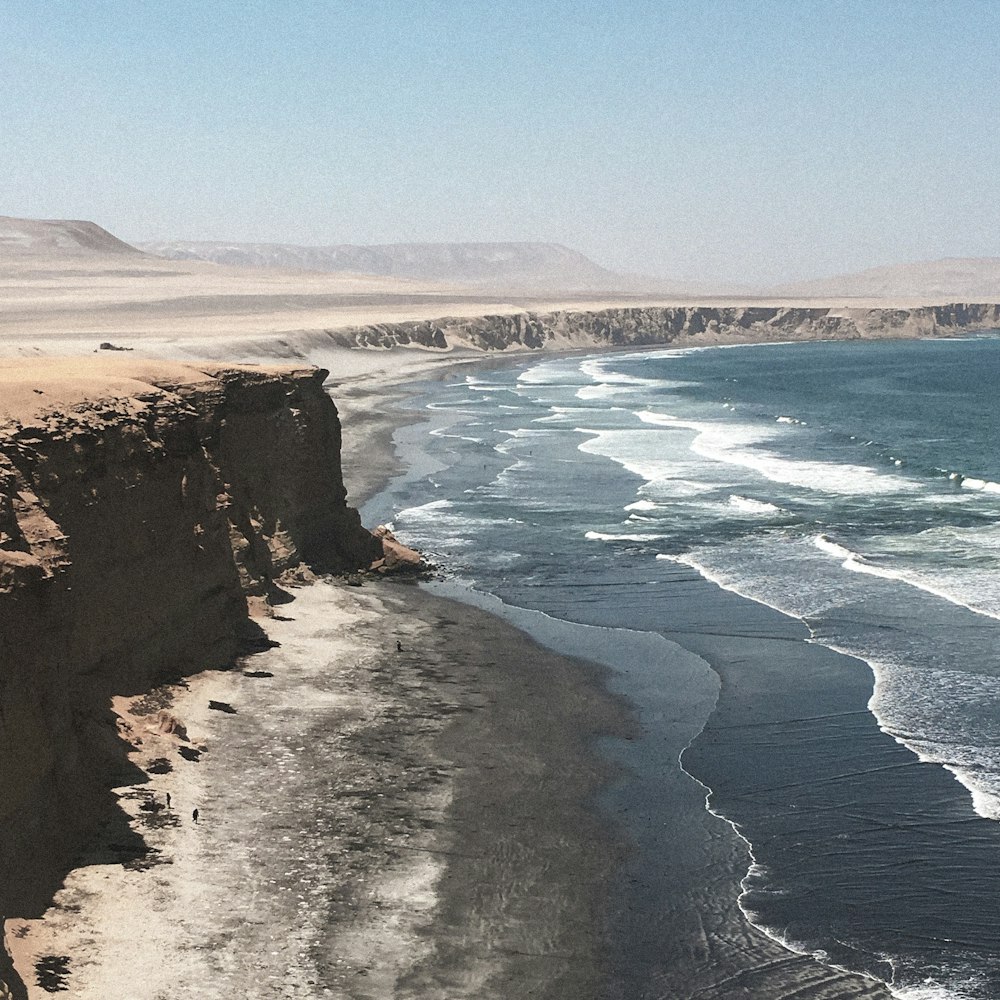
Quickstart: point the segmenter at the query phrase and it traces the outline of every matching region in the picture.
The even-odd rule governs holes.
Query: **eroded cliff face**
[[[662,344],[691,345],[755,341],[900,338],[955,335],[967,331],[1000,327],[1000,304],[951,304],[901,309],[753,306],[713,307],[641,307],[586,311],[563,311],[513,314],[377,325],[332,331],[327,335],[339,345],[378,348],[414,346],[440,350],[467,348],[489,351],[513,349],[561,349],[592,346],[650,346]]]
[[[185,385],[144,370],[128,393],[0,424],[0,917],[39,915],[61,879],[82,836],[114,811],[108,777],[128,779],[128,766],[109,706],[111,694],[132,694],[191,672],[225,665],[261,632],[248,616],[248,597],[265,597],[279,575],[303,562],[320,571],[354,570],[381,556],[381,543],[362,528],[357,513],[346,505],[340,466],[340,427],[335,407],[322,388],[325,371],[200,370],[186,373]],[[16,981],[0,972],[0,980],[18,997]]]

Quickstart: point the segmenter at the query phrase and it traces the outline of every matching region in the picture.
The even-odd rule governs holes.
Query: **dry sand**
[[[105,341],[154,357],[222,357],[229,361],[250,359],[231,355],[251,342],[260,353],[276,357],[293,349],[281,340],[344,327],[389,322],[566,309],[596,309],[642,305],[717,305],[844,306],[844,299],[676,297],[657,295],[491,295],[462,288],[373,276],[227,267],[195,261],[169,261],[151,257],[33,257],[0,259],[0,354],[89,354]],[[903,307],[931,304],[931,300],[915,297],[895,299],[853,299],[851,307]]]
[[[130,398],[138,401],[144,396],[163,392],[155,383],[165,382],[177,385],[188,385],[211,380],[218,365],[151,360],[101,352],[98,356],[0,358],[0,421],[15,420],[23,423],[49,412],[65,412],[87,401],[115,398]],[[239,368],[243,366],[231,365],[227,368]]]

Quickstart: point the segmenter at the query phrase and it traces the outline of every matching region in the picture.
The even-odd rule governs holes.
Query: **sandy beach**
[[[615,821],[613,829],[629,854],[613,874],[606,908],[608,961],[597,996],[622,1000],[709,997],[721,1000],[738,997],[888,998],[885,987],[869,979],[831,968],[809,955],[791,951],[749,923],[738,904],[742,881],[752,861],[743,842],[726,822],[706,809],[705,788],[678,767],[678,759],[713,710],[719,682],[700,655],[731,631],[734,663],[755,634],[770,635],[786,657],[811,656],[810,646],[786,642],[795,632],[785,620],[694,576],[683,576],[674,583],[640,588],[663,599],[654,615],[636,625],[649,631],[635,632],[606,627],[583,627],[559,620],[557,595],[549,615],[522,610],[464,592],[461,583],[443,583],[437,592],[490,609],[547,646],[605,664],[605,685],[614,692],[627,692],[635,727],[629,740],[604,745],[603,754],[621,767],[621,778],[601,791],[601,811]],[[420,427],[406,429],[407,456],[417,463],[426,460],[412,440],[420,435]],[[676,643],[657,635],[669,621],[678,632]],[[465,370],[435,373],[462,378]],[[572,566],[562,568],[568,580],[573,578]],[[473,374],[489,378],[480,367]]]
[[[118,704],[146,782],[116,790],[136,836],[122,846],[123,825],[101,830],[41,921],[9,921],[8,932],[33,999],[58,986],[81,998],[194,996],[505,997],[525,990],[552,997],[596,996],[601,970],[601,910],[623,849],[587,804],[611,771],[589,749],[594,736],[629,732],[627,712],[596,685],[594,673],[541,649],[492,617],[427,595],[412,586],[384,583],[357,588],[321,581],[295,590],[267,630],[276,647],[242,661],[237,670],[196,675],[187,685]],[[182,720],[189,742],[155,732],[155,717],[137,713],[162,706]]]
[[[143,779],[115,789],[122,812],[100,827],[42,919],[7,921],[7,938],[32,1000],[59,989],[82,998],[194,996],[499,997],[533,994],[566,998],[599,994],[605,951],[604,907],[627,846],[592,806],[615,767],[595,756],[595,738],[628,735],[634,727],[624,703],[604,691],[597,670],[553,654],[487,613],[428,594],[414,585],[369,579],[362,588],[330,579],[293,584],[264,625],[273,647],[244,659],[232,670],[199,673],[181,685],[114,700],[120,732]],[[383,485],[396,466],[390,435],[402,418],[368,385],[345,410],[345,468],[352,502],[359,502]],[[179,721],[179,734],[159,731],[163,711]]]

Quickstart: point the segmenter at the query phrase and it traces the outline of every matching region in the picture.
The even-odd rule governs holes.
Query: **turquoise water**
[[[907,998],[1000,996],[1000,878],[992,874],[1000,842],[1000,420],[994,400],[1000,381],[1000,339],[974,340],[771,345],[534,360],[436,383],[418,403],[426,412],[421,470],[393,486],[369,518],[394,510],[397,533],[434,556],[453,575],[506,602],[564,621],[657,634],[698,659],[704,709],[682,758],[684,776],[751,848],[738,901],[746,918],[791,949],[880,979]],[[648,671],[632,700],[650,701]],[[714,712],[703,693],[722,683]],[[647,890],[641,906],[656,910],[656,889]],[[656,713],[642,721],[655,736]]]

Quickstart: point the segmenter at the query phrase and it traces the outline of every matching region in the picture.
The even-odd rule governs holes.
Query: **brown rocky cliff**
[[[554,349],[610,346],[699,345],[726,343],[829,339],[870,339],[960,335],[966,331],[1000,328],[1000,304],[950,304],[907,308],[764,306],[638,306],[589,311],[532,312],[375,325],[328,331],[327,337],[339,345],[373,348],[413,347],[441,350],[464,348],[487,351]]]
[[[0,431],[0,916],[40,914],[71,862],[82,835],[114,810],[107,777],[127,777],[128,764],[109,709],[110,695],[138,693],[162,681],[230,662],[255,628],[248,616],[247,595],[265,595],[282,572],[304,561],[319,571],[356,570],[382,555],[381,544],[362,528],[357,513],[346,505],[340,466],[340,427],[335,406],[322,390],[323,371],[198,370],[182,384],[143,371],[144,390],[5,423]]]

